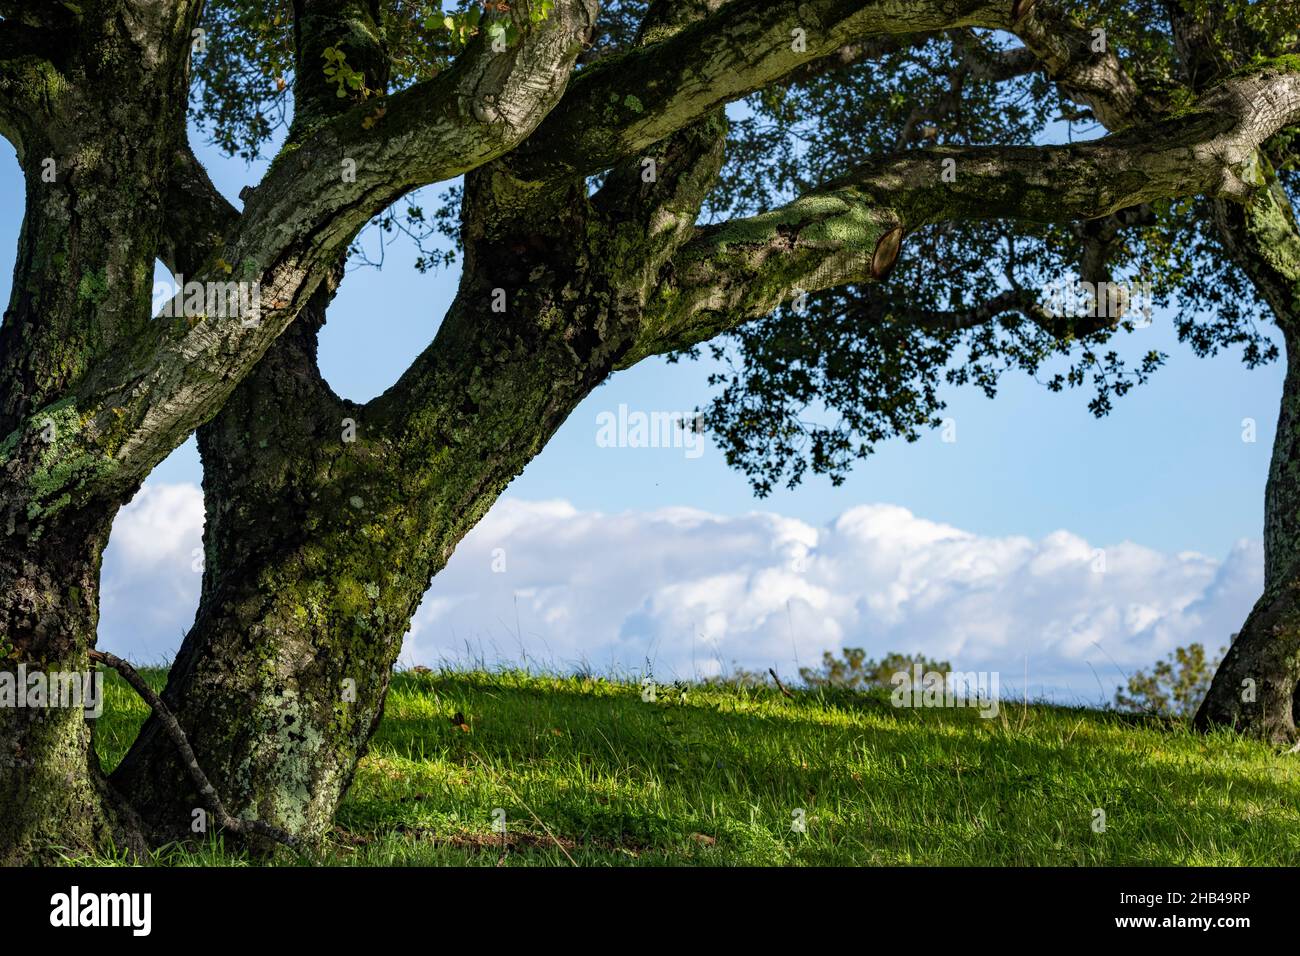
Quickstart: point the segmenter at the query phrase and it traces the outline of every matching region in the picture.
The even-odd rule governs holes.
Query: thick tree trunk
[[[199,613],[170,675],[164,696],[185,728],[200,762],[235,816],[253,816],[312,841],[326,834],[378,720],[404,633],[429,583],[462,539],[576,407],[633,349],[662,259],[693,223],[700,200],[720,165],[725,128],[720,115],[664,146],[666,172],[652,188],[641,182],[639,163],[611,175],[606,194],[588,202],[582,181],[542,193],[489,166],[466,177],[465,266],[459,294],[430,347],[393,389],[363,407],[336,398],[319,376],[314,353],[326,292],[279,340],[199,439],[205,467],[207,565]],[[151,721],[112,778],[161,836],[188,833],[197,798],[166,737]]]
[[[78,452],[80,438],[112,429],[83,402],[83,387],[94,377],[130,379],[131,371],[101,360],[111,350],[129,351],[149,324],[153,269],[169,163],[184,123],[184,44],[157,48],[161,32],[187,33],[179,7],[176,23],[148,23],[102,9],[103,22],[79,21],[46,60],[35,58],[9,63],[7,77],[22,80],[5,88],[6,135],[14,139],[26,184],[26,204],[10,299],[0,331],[0,673],[86,675],[96,632],[100,559],[116,511],[135,491],[134,479],[122,476],[110,450]],[[96,849],[144,849],[132,812],[111,791],[99,770],[83,708],[0,706],[0,862],[13,863]],[[112,491],[87,492],[94,483]]]
[[[316,336],[329,294],[322,289],[198,438],[204,465],[206,563],[199,612],[173,665],[163,697],[182,724],[199,761],[233,816],[258,818],[312,841],[326,832],[379,715],[405,622],[414,610],[409,597],[380,587],[398,560],[380,528],[365,519],[378,504],[362,473],[374,449],[367,443],[351,444],[348,420],[356,421],[358,408],[332,394],[316,370]],[[202,802],[160,724],[151,717],[113,777],[160,840],[193,836]]]
[[[86,683],[91,672],[86,650],[93,644],[96,624],[99,554],[107,534],[107,521],[69,523],[36,539],[10,534],[0,544],[0,711],[0,864],[60,860],[63,856],[110,849],[139,851],[144,848],[134,816],[107,786],[93,750],[87,710],[95,705],[94,685]],[[56,690],[69,678],[81,693],[59,697]]]
[[[596,382],[566,375],[577,388],[540,389],[537,354],[514,353],[516,408],[501,408],[503,421],[468,443],[405,459],[399,442],[377,430],[374,415],[333,395],[315,370],[315,337],[324,303],[321,295],[285,334],[214,421],[200,430],[206,509],[204,586],[198,614],[170,673],[164,697],[186,731],[198,759],[234,816],[257,817],[313,843],[327,833],[378,721],[405,630],[431,578],[508,483]],[[150,720],[113,777],[160,839],[187,836],[200,802],[161,726]],[[481,331],[480,346],[498,338],[504,323],[486,323],[479,307],[471,321],[463,306],[447,319]],[[447,398],[458,402],[463,389],[452,389]]]

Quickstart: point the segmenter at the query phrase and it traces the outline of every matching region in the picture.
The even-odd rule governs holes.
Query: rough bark
[[[654,3],[637,48],[569,77],[595,13],[591,0],[559,0],[544,23],[532,23],[526,4],[510,5],[523,39],[500,55],[482,37],[433,80],[356,105],[329,95],[311,69],[324,47],[339,44],[379,89],[387,69],[376,5],[368,0],[296,0],[298,108],[287,145],[239,215],[216,194],[184,145],[185,63],[196,3],[105,2],[23,8],[0,24],[0,132],[15,143],[30,185],[12,304],[0,329],[0,625],[6,663],[83,670],[95,630],[99,556],[113,515],[151,468],[197,427],[205,465],[207,563],[201,606],[163,695],[229,809],[315,840],[325,832],[378,718],[402,634],[433,573],[581,399],[608,374],[648,355],[701,341],[804,290],[876,279],[907,228],[948,218],[1007,217],[1049,221],[1106,215],[1137,202],[1200,193],[1242,203],[1260,195],[1251,160],[1267,136],[1300,118],[1300,66],[1291,58],[1226,79],[1182,112],[1156,123],[1133,122],[1155,114],[1112,55],[1090,56],[1077,26],[1038,12],[1012,20],[1011,4],[981,0],[745,0]],[[1072,148],[931,151],[887,158],[763,216],[698,230],[694,220],[721,161],[725,103],[870,40],[976,26],[1013,28],[1058,85],[1124,133]],[[465,269],[459,293],[434,342],[390,391],[361,407],[334,397],[315,369],[315,342],[342,253],[363,223],[412,188],[466,172]],[[26,859],[60,841],[75,848],[139,839],[132,810],[120,806],[94,765],[85,723],[65,715],[0,715],[0,859]],[[187,833],[200,800],[166,736],[151,722],[113,778],[140,807],[155,840]],[[156,254],[194,280],[258,282],[265,290],[260,324],[149,321],[149,285]],[[1270,486],[1278,548],[1291,545],[1291,476],[1285,462]],[[1280,592],[1259,632],[1290,629],[1289,592]],[[1293,669],[1285,641],[1272,641],[1253,660]],[[936,166],[945,157],[963,166],[955,189],[940,183]],[[589,197],[584,176],[607,172],[604,187]],[[61,172],[52,185],[38,178],[48,156]],[[653,183],[640,175],[646,157],[660,169]]]
[[[379,717],[400,642],[421,597],[458,542],[579,402],[606,374],[624,342],[612,336],[607,295],[594,294],[582,264],[591,251],[565,238],[585,236],[584,203],[575,196],[574,213],[537,225],[540,251],[510,255],[508,239],[467,254],[466,280],[427,357],[391,394],[359,408],[332,396],[314,367],[314,331],[304,323],[287,332],[199,438],[205,469],[207,563],[199,613],[171,672],[164,698],[186,730],[201,765],[222,784],[222,795],[235,816],[252,815],[310,840],[325,834]],[[185,826],[198,799],[160,728],[147,726],[114,777],[160,834]],[[508,290],[505,314],[491,309],[496,287]],[[350,421],[355,423],[356,441],[343,440]]]
[[[235,816],[253,815],[313,842],[326,834],[379,718],[402,637],[432,577],[514,477],[644,332],[643,319],[662,264],[691,231],[702,200],[721,166],[725,121],[716,113],[694,129],[673,136],[655,150],[663,172],[654,183],[642,183],[640,162],[620,163],[597,195],[588,199],[584,180],[521,183],[502,162],[469,175],[463,212],[465,262],[459,293],[431,346],[391,390],[363,407],[339,400],[322,381],[315,363],[315,335],[326,303],[314,300],[309,323],[298,323],[280,338],[214,421],[199,432],[205,470],[207,562],[199,614],[170,673],[165,698]],[[151,720],[114,776],[160,838],[182,834],[199,799],[160,728]],[[345,421],[355,423],[355,441],[344,441]]]
[[[90,374],[103,349],[125,348],[148,318],[152,271],[170,155],[183,119],[183,55],[161,38],[183,35],[189,5],[177,4],[164,21],[146,21],[131,5],[116,5],[100,19],[81,22],[75,42],[52,45],[48,35],[30,36],[31,44],[0,67],[4,130],[15,142],[26,181],[26,207],[9,306],[0,331],[0,460],[0,671],[87,672],[97,624],[99,560],[121,497],[82,493],[110,468],[102,459],[70,453],[87,422],[71,393]],[[132,815],[106,786],[91,747],[91,731],[80,709],[49,707],[0,709],[0,861],[8,862],[113,847],[143,847]],[[60,23],[70,14],[50,13]]]
[[[144,848],[137,822],[129,807],[107,786],[92,748],[91,726],[80,707],[54,705],[48,698],[41,707],[0,706],[0,866],[32,860],[54,862],[68,856],[110,848],[138,851]],[[107,537],[109,523],[101,515],[92,520],[64,521],[35,540],[6,536],[0,554],[0,669],[17,681],[20,675],[86,675],[92,669],[86,653],[95,637],[100,552]]]
[[[99,558],[113,517],[151,467],[219,408],[223,400],[306,303],[366,219],[412,187],[465,171],[505,151],[535,126],[561,93],[593,14],[593,4],[560,2],[542,25],[523,22],[522,40],[500,55],[480,40],[438,77],[387,100],[383,129],[371,132],[365,103],[332,118],[305,112],[291,143],[241,216],[205,196],[194,222],[163,238],[176,187],[204,183],[183,143],[190,31],[199,4],[104,1],[0,21],[0,132],[14,143],[27,180],[27,207],[11,301],[0,335],[0,568],[3,665],[85,670],[95,631]],[[76,850],[139,842],[128,812],[116,813],[94,761],[82,717],[4,713],[0,737],[0,858],[17,861],[43,851],[48,838]],[[159,254],[188,260],[190,280],[259,282],[269,303],[258,326],[229,321],[151,321],[152,265]],[[340,174],[343,156],[356,162],[355,180]]]
[[[1287,368],[1265,498],[1265,545],[1266,577],[1264,591],[1231,644],[1194,719],[1201,730],[1225,727],[1284,746],[1296,741],[1297,696],[1300,691],[1300,570],[1297,566],[1296,526],[1300,519],[1300,342],[1287,336]]]
[[[58,450],[65,466],[84,460],[95,467],[77,486],[81,493],[127,498],[144,476],[192,431],[215,414],[235,387],[300,311],[368,220],[413,188],[459,175],[504,153],[524,138],[559,100],[594,15],[594,0],[559,0],[546,20],[533,25],[523,4],[509,14],[520,21],[521,39],[503,53],[494,52],[481,36],[445,72],[378,102],[359,103],[332,117],[298,125],[259,186],[248,197],[244,212],[219,236],[187,279],[202,282],[241,282],[260,285],[263,305],[257,324],[227,321],[149,322],[147,307],[131,312],[137,319],[129,337],[102,343],[93,366],[77,384],[74,397],[86,424]],[[72,492],[65,484],[39,489],[42,504]],[[127,98],[136,92],[111,75],[99,81]],[[185,102],[184,90],[174,90],[166,105],[173,115]],[[174,152],[155,158],[154,172],[170,167]],[[343,160],[351,160],[353,176],[343,175]],[[181,126],[168,131],[175,142]],[[144,109],[134,97],[130,108]]]
[[[1264,521],[1265,589],[1231,644],[1196,715],[1194,724],[1202,730],[1224,727],[1285,746],[1296,739],[1296,716],[1300,709],[1300,619],[1296,593],[1300,592],[1300,224],[1269,160],[1269,144],[1261,143],[1239,167],[1239,175],[1250,191],[1243,203],[1215,197],[1209,202],[1212,224],[1227,254],[1252,283],[1260,300],[1270,308],[1284,343],[1287,366],[1265,495]],[[1224,31],[1224,12],[1214,7],[1197,10],[1176,2],[1166,5],[1185,84],[1194,91],[1203,90],[1251,60],[1250,52],[1214,39],[1236,31]]]
[[[1271,307],[1284,340],[1287,365],[1265,496],[1264,522],[1265,590],[1233,641],[1195,718],[1202,730],[1221,725],[1285,745],[1296,738],[1296,716],[1300,702],[1300,576],[1300,227],[1283,191],[1260,155],[1254,168],[1258,190],[1254,201],[1245,207],[1217,202],[1214,221],[1227,249]]]

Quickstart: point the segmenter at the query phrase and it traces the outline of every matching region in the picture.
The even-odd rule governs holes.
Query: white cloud
[[[1262,586],[1262,548],[1258,541],[1240,541],[1222,563],[1195,553],[1168,554],[1127,542],[1104,547],[1104,573],[1094,545],[1065,530],[1034,540],[1021,536],[987,537],[926,520],[892,504],[855,506],[823,529],[771,513],[724,517],[683,507],[608,515],[578,510],[567,502],[503,499],[465,539],[417,611],[401,657],[408,664],[480,657],[569,668],[584,660],[598,670],[638,671],[648,657],[661,678],[707,676],[734,664],[793,676],[797,663],[815,664],[823,650],[860,645],[876,656],[892,650],[923,652],[965,670],[999,670],[1004,695],[1022,687],[1027,658],[1030,693],[1094,701],[1110,697],[1123,672],[1147,665],[1176,646],[1199,640],[1216,650],[1241,623]],[[118,518],[105,560],[102,634],[105,646],[150,661],[174,650],[193,617],[200,576],[190,568],[202,529],[202,493],[193,485],[147,485]]]
[[[966,670],[1001,670],[1003,691],[1023,687],[1027,658],[1030,692],[1062,699],[1109,699],[1122,675],[1194,640],[1217,649],[1241,623],[1262,586],[1262,549],[1258,542],[1241,541],[1222,563],[1195,553],[1167,554],[1126,541],[1103,549],[1065,530],[1035,540],[1023,536],[985,537],[917,517],[904,508],[890,505],[854,506],[824,529],[768,513],[723,517],[683,508],[611,515],[577,511],[566,503],[503,500],[464,541],[417,613],[402,660],[428,664],[480,655],[489,661],[528,658],[564,669],[585,660],[598,669],[638,670],[649,657],[660,677],[704,676],[736,663],[754,670],[774,665],[785,675],[818,660],[823,650],[862,645],[875,657],[892,650],[920,651]],[[505,572],[491,572],[495,548],[505,551]]]
[[[147,483],[117,516],[103,562],[101,580],[100,647],[148,664],[170,659],[192,622],[198,601],[202,574],[195,570],[195,549],[201,549],[204,518],[202,491],[194,484]]]

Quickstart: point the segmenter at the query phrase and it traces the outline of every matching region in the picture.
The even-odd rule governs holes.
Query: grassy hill
[[[397,674],[383,722],[340,814],[325,864],[583,865],[741,864],[998,865],[1295,865],[1300,862],[1300,758],[1224,735],[1205,738],[1168,723],[1084,709],[1004,703],[997,718],[983,719],[970,709],[894,709],[885,695],[797,692],[790,700],[774,689],[713,686],[659,687],[656,702],[644,702],[638,685],[588,677],[557,677],[482,671]],[[96,731],[101,760],[111,770],[146,716],[146,707],[116,675],[109,675],[107,707]],[[172,865],[239,864],[240,860],[215,844],[166,855]],[[494,809],[504,810],[507,834],[493,832]],[[1105,811],[1105,832],[1094,832],[1094,810]],[[164,674],[154,670],[147,677],[160,687]]]

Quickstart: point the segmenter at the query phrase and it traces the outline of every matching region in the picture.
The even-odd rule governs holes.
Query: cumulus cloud
[[[583,662],[601,672],[641,672],[648,660],[660,679],[704,677],[738,666],[793,675],[797,666],[817,663],[823,650],[861,645],[874,657],[896,649],[948,660],[961,670],[999,670],[1003,695],[1022,690],[1060,700],[1108,700],[1123,675],[1190,641],[1220,648],[1242,621],[1262,586],[1262,548],[1258,541],[1240,541],[1222,562],[1196,553],[1169,554],[1128,542],[1099,547],[1065,530],[1041,538],[983,536],[919,517],[902,507],[881,504],[852,507],[824,528],[765,512],[727,518],[684,507],[609,515],[579,510],[567,502],[503,499],[464,540],[425,598],[406,637],[402,663],[430,665],[445,661],[522,662],[567,670]],[[149,660],[175,648],[194,614],[200,576],[191,569],[202,528],[202,493],[192,485],[147,485],[118,519],[105,561],[102,636],[107,646]]]
[[[763,512],[727,518],[685,508],[608,515],[578,511],[566,502],[529,502],[504,499],[464,541],[417,613],[404,650],[404,661],[429,664],[445,659],[530,660],[564,669],[584,661],[599,670],[641,671],[648,659],[661,678],[707,676],[737,666],[793,674],[798,665],[816,664],[823,650],[859,645],[876,657],[895,649],[945,659],[961,670],[999,670],[1004,695],[1011,686],[1037,696],[1071,701],[1109,699],[1124,674],[1194,640],[1217,650],[1240,624],[1262,586],[1262,547],[1242,540],[1222,562],[1196,553],[1169,554],[1127,542],[1100,548],[1065,530],[1041,538],[983,536],[918,517],[900,506],[866,505],[851,508],[825,528]]]

